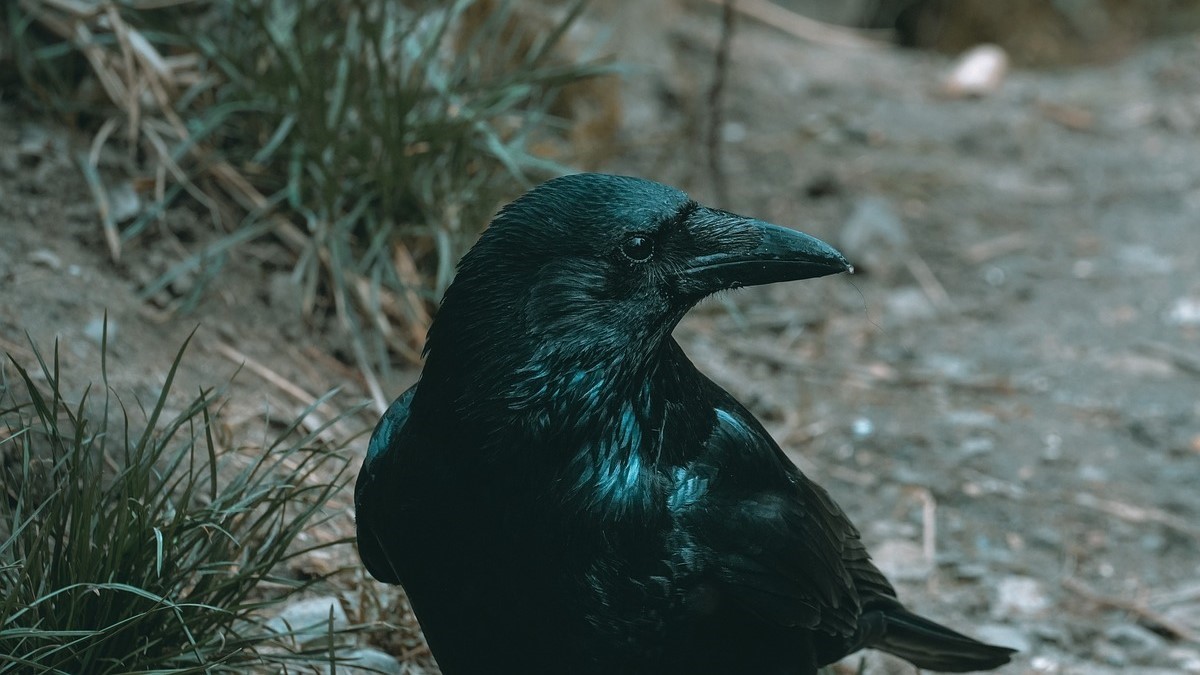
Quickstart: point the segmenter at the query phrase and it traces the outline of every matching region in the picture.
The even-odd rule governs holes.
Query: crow
[[[700,205],[677,189],[646,180],[602,174],[576,174],[547,181],[503,208],[462,261],[429,331],[421,379],[390,406],[374,430],[355,490],[358,549],[368,572],[378,580],[403,586],[434,656],[445,674],[808,674],[865,646],[889,652],[929,670],[961,672],[995,668],[1008,662],[1013,651],[974,640],[904,609],[887,579],[873,565],[855,527],[826,491],[805,477],[746,408],[696,369],[670,334],[677,323],[698,300],[724,289],[822,276],[852,270],[843,256],[826,243],[800,232]]]

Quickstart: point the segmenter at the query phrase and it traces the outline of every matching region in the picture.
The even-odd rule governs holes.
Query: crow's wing
[[[697,544],[707,549],[718,584],[726,589],[731,600],[756,615],[780,625],[817,630],[843,639],[848,647],[861,640],[859,620],[865,606],[895,600],[895,591],[870,561],[856,528],[823,488],[806,478],[790,461],[757,420],[745,408],[723,392],[716,407],[716,422],[703,454],[692,470],[703,473],[709,489],[678,516]]]
[[[386,583],[399,584],[400,580],[395,564],[388,555],[378,524],[388,521],[389,500],[385,498],[391,488],[389,478],[391,465],[397,451],[395,446],[409,416],[409,409],[415,390],[415,384],[393,402],[378,423],[370,439],[367,452],[355,486],[355,505],[358,547],[360,555],[369,573],[375,578]]]

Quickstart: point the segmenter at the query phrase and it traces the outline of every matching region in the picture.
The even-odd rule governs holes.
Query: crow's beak
[[[853,272],[853,268],[841,253],[828,244],[807,234],[768,223],[702,207],[688,224],[700,250],[709,252],[694,257],[680,276],[682,290],[691,294],[705,295],[724,289],[819,277],[842,272]]]

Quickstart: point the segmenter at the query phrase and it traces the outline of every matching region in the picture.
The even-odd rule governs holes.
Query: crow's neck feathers
[[[593,371],[585,386],[570,386],[540,403],[540,409],[553,409],[558,418],[542,430],[549,436],[563,439],[559,449],[568,450],[566,461],[560,465],[565,499],[580,510],[611,521],[655,512],[655,507],[672,493],[676,469],[689,461],[700,450],[713,422],[712,407],[685,405],[683,400],[698,397],[704,386],[704,379],[669,337],[642,369],[623,372]]]
[[[474,352],[460,344],[432,344],[416,398],[426,386],[440,391],[429,400],[457,400],[454,424],[443,427],[471,437],[486,439],[479,457],[462,457],[463,461],[487,461],[489,445],[526,448],[522,454],[503,452],[494,457],[513,470],[523,461],[553,472],[561,500],[579,511],[610,522],[652,512],[655,505],[667,497],[676,467],[690,459],[688,453],[699,450],[712,418],[688,419],[709,408],[681,404],[684,399],[698,397],[706,382],[670,336],[646,354],[631,349],[619,354],[584,344],[542,342],[535,350],[496,349],[505,337],[494,335],[491,347],[484,353],[476,342]],[[483,352],[491,362],[472,363]]]

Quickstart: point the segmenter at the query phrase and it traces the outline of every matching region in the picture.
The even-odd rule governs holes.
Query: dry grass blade
[[[767,0],[738,0],[731,4],[735,10],[800,39],[832,47],[851,48],[879,48],[887,45],[887,34],[876,31],[868,33],[825,23],[811,19]],[[721,4],[725,0],[707,0],[713,4]]]
[[[1141,603],[1102,595],[1078,579],[1067,578],[1062,581],[1062,586],[1091,602],[1101,606],[1129,612],[1157,632],[1165,634],[1175,640],[1181,640],[1200,645],[1200,633],[1169,618]]]
[[[246,368],[307,408],[308,412],[301,416],[305,428],[318,433],[322,439],[327,441],[348,440],[353,436],[336,420],[341,415],[325,402],[325,397],[316,397],[259,361],[221,341],[216,341],[211,347],[234,363]]]
[[[111,257],[114,261],[119,261],[121,251],[119,235],[116,224],[112,216],[112,210],[107,191],[96,167],[88,158],[80,157],[77,162],[95,201]]]

